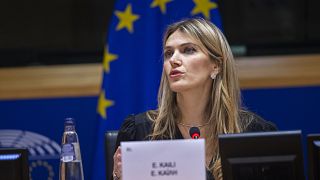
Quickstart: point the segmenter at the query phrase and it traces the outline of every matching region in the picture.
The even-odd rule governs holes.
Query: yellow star
[[[123,29],[123,28],[127,28],[127,29],[131,34],[133,31],[133,22],[139,19],[139,15],[133,14],[132,13],[132,9],[131,4],[128,4],[124,12],[118,11],[115,12],[115,15],[118,17],[119,21],[119,22],[116,28],[117,31]]]
[[[153,8],[157,6],[159,6],[162,13],[163,14],[167,13],[166,12],[166,3],[173,1],[171,0],[153,0],[152,4],[151,5],[152,9]]]
[[[103,119],[107,119],[107,114],[106,112],[108,107],[113,106],[114,104],[114,102],[105,98],[105,93],[106,92],[102,91],[99,97],[98,104],[98,108],[97,110],[100,115]]]
[[[210,0],[193,0],[195,4],[195,6],[192,11],[191,14],[194,15],[200,13],[202,13],[205,17],[206,19],[210,19],[210,10],[213,9],[217,8],[218,4],[214,2],[210,2]]]
[[[118,56],[115,54],[111,54],[108,49],[108,45],[107,47],[106,45],[103,58],[103,67],[105,72],[109,73],[110,69],[110,62],[116,60],[117,60]]]

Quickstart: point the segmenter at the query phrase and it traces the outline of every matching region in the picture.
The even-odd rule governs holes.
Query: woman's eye
[[[184,49],[184,53],[188,54],[192,54],[197,51],[196,50],[196,49],[192,47],[187,47]]]
[[[172,51],[168,50],[169,51],[165,51],[164,55],[166,59],[172,56],[173,52],[172,54]]]

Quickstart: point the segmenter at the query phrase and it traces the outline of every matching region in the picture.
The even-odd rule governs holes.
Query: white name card
[[[173,140],[151,141],[125,142],[121,142],[122,164],[123,180],[206,180],[205,159],[205,144],[203,139],[193,140],[192,138],[187,140]]]

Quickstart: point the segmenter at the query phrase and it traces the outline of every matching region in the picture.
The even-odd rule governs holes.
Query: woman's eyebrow
[[[185,43],[184,43],[177,45],[181,47],[182,47],[190,45],[191,45],[195,46],[199,48],[201,47],[197,45],[197,44],[189,42]],[[164,50],[169,49],[173,48],[171,47],[173,46],[166,46],[165,45]]]

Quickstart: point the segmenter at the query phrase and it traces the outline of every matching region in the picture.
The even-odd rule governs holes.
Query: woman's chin
[[[178,92],[176,93],[181,92],[182,92],[186,90],[187,88],[187,86],[182,84],[174,83],[172,84],[170,84],[170,89],[174,92]]]

